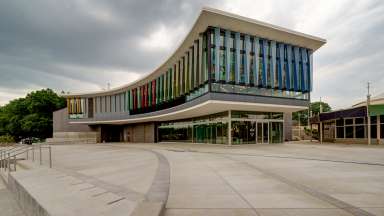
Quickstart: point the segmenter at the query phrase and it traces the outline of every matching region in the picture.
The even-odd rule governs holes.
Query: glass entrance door
[[[263,143],[269,143],[269,124],[270,123],[266,122],[261,123],[263,124]]]
[[[257,134],[256,132],[257,138],[256,140],[258,144],[262,143],[269,143],[269,126],[268,122],[257,122],[256,124]]]

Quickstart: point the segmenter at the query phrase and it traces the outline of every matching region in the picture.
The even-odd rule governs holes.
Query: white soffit
[[[210,100],[203,103],[181,110],[164,114],[153,116],[125,119],[114,120],[98,121],[73,121],[69,123],[76,124],[123,124],[138,123],[156,121],[166,121],[182,119],[201,116],[207,115],[230,110],[252,111],[269,112],[294,112],[306,109],[308,108],[305,106],[300,106],[280,105],[259,103],[237,102],[230,102],[224,101]]]

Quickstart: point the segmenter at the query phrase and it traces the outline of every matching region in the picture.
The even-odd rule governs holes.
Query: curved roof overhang
[[[74,124],[85,124],[89,125],[110,124],[115,124],[117,125],[122,124],[139,123],[159,121],[167,121],[190,118],[195,117],[217,113],[230,110],[254,111],[267,112],[294,112],[306,109],[307,106],[288,105],[270,104],[262,103],[246,102],[242,102],[232,101],[234,102],[215,100],[210,100],[200,103],[188,108],[176,111],[153,116],[149,116],[133,118],[112,120],[79,120],[68,122]]]
[[[263,38],[310,49],[315,51],[327,42],[326,40],[318,37],[291,30],[286,28],[270,24],[234,14],[211,8],[204,7],[187,36],[172,55],[159,67],[154,71],[146,76],[132,83],[108,90],[86,93],[71,94],[63,95],[65,97],[88,97],[109,95],[122,92],[128,89],[137,87],[147,83],[150,80],[157,78],[160,74],[165,72],[169,68],[180,58],[184,55],[198,37],[200,33],[205,31],[210,26],[218,27],[256,36]]]

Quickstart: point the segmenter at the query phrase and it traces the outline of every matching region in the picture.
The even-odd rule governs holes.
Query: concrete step
[[[64,174],[53,169],[42,167],[35,168],[30,170],[23,170],[11,173],[9,177],[9,186],[12,192],[16,195],[16,199],[28,215],[106,215],[131,215],[139,202],[127,200],[126,198],[110,192],[91,184],[87,183],[72,176]]]

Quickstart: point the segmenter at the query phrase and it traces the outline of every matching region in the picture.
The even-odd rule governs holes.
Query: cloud
[[[60,91],[91,91],[103,89],[109,83],[114,87],[131,82],[151,72],[169,57],[184,38],[200,12],[202,6],[210,6],[292,29],[326,38],[329,42],[315,53],[315,68],[313,100],[317,100],[321,96],[334,107],[339,108],[351,105],[355,102],[364,98],[366,81],[372,81],[374,95],[384,91],[383,65],[384,23],[384,4],[377,0],[355,1],[344,0],[340,1],[295,0],[291,1],[275,0],[262,1],[248,0],[233,1],[229,0],[189,1],[167,0],[154,1],[146,0],[139,1],[115,0],[70,0],[62,1],[40,0],[32,1],[0,1],[0,105],[14,98],[22,96],[29,91],[47,87]]]

